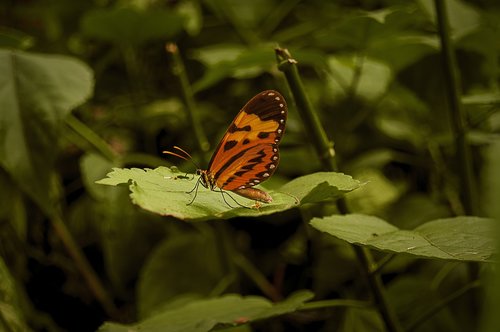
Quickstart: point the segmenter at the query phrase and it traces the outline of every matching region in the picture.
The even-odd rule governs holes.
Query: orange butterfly
[[[267,203],[272,202],[272,198],[268,193],[252,187],[267,180],[275,171],[278,165],[279,159],[278,145],[284,133],[287,116],[287,105],[281,94],[273,90],[267,90],[256,95],[242,108],[233,121],[215,150],[209,163],[207,170],[198,169],[197,173],[200,177],[192,191],[197,190],[200,183],[206,188],[214,191],[218,188],[223,195],[225,190],[230,191],[247,198]],[[162,152],[188,160],[188,158],[170,151]],[[190,155],[179,147],[174,147],[190,158]],[[195,200],[195,196],[189,205]]]

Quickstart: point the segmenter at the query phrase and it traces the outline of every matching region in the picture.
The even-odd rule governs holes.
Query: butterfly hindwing
[[[235,118],[219,144],[209,164],[208,172],[215,180],[218,187],[225,190],[234,190],[248,188],[266,180],[273,174],[277,167],[279,160],[278,145],[284,132],[287,116],[287,108],[285,100],[277,91],[267,90],[253,97],[242,109]]]
[[[265,143],[261,145],[256,145],[247,150],[243,150],[236,160],[228,162],[228,167],[220,170],[220,174],[216,172],[217,187],[227,190],[242,189],[256,185],[268,179],[273,174],[277,167],[279,160],[279,154],[277,145]]]

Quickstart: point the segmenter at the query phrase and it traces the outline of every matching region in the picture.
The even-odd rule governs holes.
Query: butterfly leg
[[[221,189],[218,190],[220,191],[224,201],[230,208],[235,208],[229,204],[226,200],[224,196],[224,194],[228,195],[238,206],[249,209],[251,208],[245,206],[240,203],[233,197],[227,192]]]
[[[186,205],[191,205],[195,200],[197,196],[198,188],[200,183],[200,179],[199,178],[192,190],[188,192],[185,193],[190,194],[191,194],[194,190],[195,192],[193,199]]]

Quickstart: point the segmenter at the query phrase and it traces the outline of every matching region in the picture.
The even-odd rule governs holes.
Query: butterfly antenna
[[[197,168],[195,169],[200,169],[200,168],[193,160],[191,155],[187,152],[181,148],[177,146],[174,146],[173,148],[183,153],[183,155],[182,155],[179,153],[174,152],[166,150],[162,152],[165,154],[167,154],[175,156],[184,160],[189,161]]]

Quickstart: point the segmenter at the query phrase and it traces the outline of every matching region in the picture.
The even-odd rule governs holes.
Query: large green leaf
[[[149,10],[138,10],[130,8],[116,8],[114,9],[98,9],[91,11],[84,16],[81,23],[81,31],[87,36],[98,39],[119,44],[126,44],[138,45],[153,40],[163,40],[171,38],[181,31],[183,27],[183,21],[181,15],[171,11],[163,9]]]
[[[76,59],[64,56],[46,55],[4,50],[0,50],[0,165],[17,183],[47,214],[51,214],[52,206],[49,193],[53,162],[56,157],[58,134],[65,117],[71,110],[85,101],[91,94],[93,86],[92,72],[87,66]]]
[[[333,199],[360,187],[362,184],[348,175],[342,173],[328,172],[319,172],[307,175],[306,175],[293,180],[284,185],[280,190],[281,191],[291,193],[300,200],[301,204],[319,202]]]
[[[353,244],[368,246],[376,249],[398,253],[405,253],[423,257],[467,261],[486,261],[490,260],[495,251],[494,220],[476,217],[460,217],[434,220],[426,223],[412,230],[405,230],[399,229],[383,220],[373,216],[354,214],[341,216],[339,215],[313,219],[310,224],[317,229]]]
[[[284,186],[278,191],[269,191],[274,201],[269,204],[261,204],[255,208],[232,208],[225,203],[221,193],[210,191],[200,186],[194,204],[186,205],[192,200],[194,193],[188,194],[196,185],[197,177],[191,174],[180,173],[176,168],[159,167],[155,169],[122,169],[116,168],[103,179],[96,182],[108,185],[116,185],[130,182],[131,197],[134,203],[149,211],[163,215],[167,215],[186,220],[204,220],[218,218],[225,219],[238,216],[257,216],[266,215],[290,209],[297,206],[301,203],[311,203],[330,200],[359,187],[360,183],[349,176],[337,173],[316,173],[296,179]],[[251,207],[254,202],[229,192],[229,194],[242,204]],[[231,205],[236,206],[235,202],[224,193],[225,200]]]
[[[293,294],[282,302],[273,304],[268,300],[261,297],[252,296],[242,297],[238,295],[227,295],[219,298],[198,300],[189,303],[181,307],[167,309],[141,322],[131,325],[123,325],[111,323],[106,323],[98,330],[102,332],[133,332],[138,331],[145,332],[149,331],[190,332],[197,332],[210,331],[216,324],[226,324],[235,325],[280,315],[287,313],[293,312],[302,306],[304,302],[310,300],[314,295],[308,291],[300,291]]]

